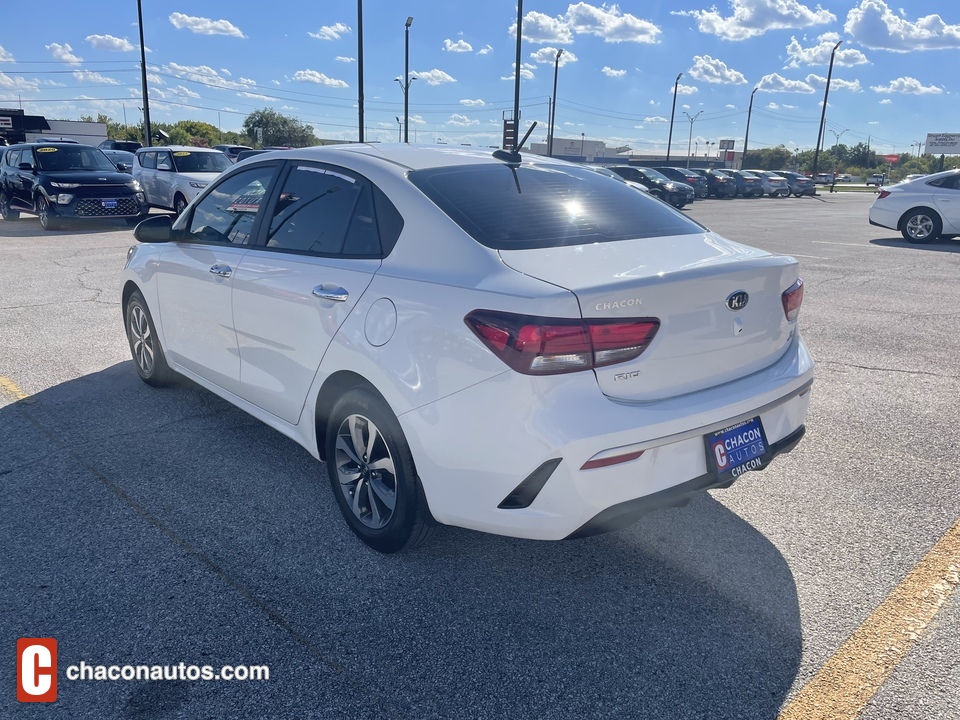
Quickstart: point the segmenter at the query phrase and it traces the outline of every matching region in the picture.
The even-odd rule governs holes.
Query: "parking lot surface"
[[[0,531],[6,561],[0,565],[0,629],[9,649],[20,636],[58,639],[60,679],[56,704],[18,704],[12,659],[0,666],[0,717],[127,718],[772,718],[797,712],[804,688],[831,659],[842,667],[870,667],[870,647],[835,658],[838,650],[880,607],[891,608],[889,626],[907,642],[860,718],[960,719],[960,609],[950,581],[939,590],[944,600],[927,624],[897,626],[899,605],[882,605],[960,518],[960,370],[960,241],[911,246],[893,232],[867,225],[870,194],[842,193],[811,198],[697,201],[683,212],[727,237],[799,258],[806,286],[800,326],[818,365],[804,442],[769,468],[678,508],[655,512],[627,530],[577,541],[542,544],[441,527],[429,544],[405,556],[380,556],[360,544],[342,521],[321,466],[297,445],[194,384],[159,390],[143,385],[132,366],[122,329],[119,276],[133,233],[117,223],[46,234],[34,218],[0,224]],[[268,681],[67,681],[62,669],[83,661],[90,665],[267,665]],[[822,702],[839,702],[844,686],[825,692]]]

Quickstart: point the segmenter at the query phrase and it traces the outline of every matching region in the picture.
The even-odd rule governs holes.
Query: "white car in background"
[[[213,178],[234,165],[223,153],[216,149],[185,146],[142,147],[136,151],[132,175],[143,187],[149,206],[171,210],[180,215],[189,202],[201,192]]]
[[[123,274],[122,309],[134,367],[144,381],[157,386],[183,374],[298,442],[325,464],[333,495],[353,533],[379,552],[395,552],[415,545],[438,523],[536,540],[580,537],[626,526],[644,512],[685,502],[699,491],[728,485],[796,446],[803,434],[815,367],[797,328],[803,289],[796,260],[726,240],[645,193],[584,167],[532,154],[404,144],[352,144],[266,153],[250,158],[217,178],[178,218],[159,214],[140,223]],[[284,477],[263,478],[283,493]]]
[[[905,239],[914,243],[927,243],[941,236],[950,237],[960,234],[960,168],[920,177],[881,189],[869,212],[869,224],[899,230]]]

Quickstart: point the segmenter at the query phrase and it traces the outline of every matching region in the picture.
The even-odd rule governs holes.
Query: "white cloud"
[[[776,103],[774,102],[770,102],[766,107],[766,108],[771,110],[775,110],[779,109],[780,106]]]
[[[199,99],[200,95],[182,85],[180,85],[173,88],[172,92],[178,95],[194,99]]]
[[[535,65],[527,63],[522,63],[520,71],[520,75],[522,79],[531,80],[535,77],[533,70],[537,69]],[[507,76],[501,76],[501,80],[506,80],[511,81],[515,80],[515,72],[512,72]],[[515,71],[515,62],[511,66],[514,71]]]
[[[732,104],[726,104],[725,107],[727,109],[736,109],[736,106]]]
[[[82,62],[82,58],[74,55],[72,47],[68,44],[61,45],[56,43],[44,46],[56,60],[70,64],[78,64]]]
[[[38,91],[40,82],[37,80],[28,80],[20,76],[12,77],[0,72],[0,89],[7,90],[26,91]]]
[[[862,92],[862,88],[860,84],[859,80],[848,81],[837,78],[831,78],[831,90],[849,90],[855,92]],[[824,87],[826,83],[826,78],[813,74],[806,75],[805,81],[812,86],[817,87]]]
[[[486,103],[481,99],[471,100],[473,99],[463,99],[459,101],[461,105],[469,107],[483,107]]]
[[[164,69],[179,78],[185,79],[225,89],[244,89],[245,84],[225,79],[215,70],[208,66],[184,66],[174,62],[164,66]]]
[[[338,62],[345,63],[352,63],[356,61],[355,58],[343,56],[338,56],[334,59]]]
[[[488,44],[483,48],[476,53],[479,55],[486,55],[492,52],[493,50],[492,46]]]
[[[0,47],[0,62],[13,62],[14,58],[12,54],[1,46]]]
[[[479,121],[475,119],[471,119],[466,116],[458,114],[452,114],[446,124],[454,126],[465,127],[479,124]]]
[[[832,51],[840,39],[839,34],[831,32],[820,35],[817,39],[817,44],[805,49],[795,37],[791,37],[791,41],[786,48],[787,54],[790,59],[785,68],[796,68],[801,65],[828,65]],[[834,55],[834,63],[839,66],[853,66],[868,63],[866,56],[859,50],[850,48],[851,49],[838,49]]]
[[[240,83],[247,86],[255,86],[257,85],[256,81],[248,78],[241,77],[239,79]]]
[[[694,79],[711,83],[736,84],[746,84],[747,80],[741,72],[728,68],[724,62],[709,55],[694,56],[694,66],[688,70],[689,75]]]
[[[169,16],[169,20],[176,29],[185,29],[197,34],[206,35],[221,35],[242,38],[246,37],[241,30],[226,20],[212,20],[208,18],[190,16],[176,11]]]
[[[651,22],[621,11],[616,4],[596,6],[583,2],[568,5],[566,12],[562,15],[554,17],[535,11],[527,12],[523,19],[523,38],[529,42],[540,43],[571,44],[576,34],[587,34],[603,38],[605,42],[617,43],[624,42],[657,43],[662,30]],[[516,38],[516,21],[509,28],[510,35]]]
[[[880,124],[879,121],[868,121],[867,125],[878,125]]]
[[[544,47],[539,49],[535,52],[529,55],[537,64],[554,64],[558,49],[553,47]],[[578,62],[577,56],[568,50],[564,49],[564,53],[560,56],[558,64],[562,67],[569,63]]]
[[[781,104],[781,107],[785,109],[797,109],[798,107],[799,106],[788,104]]]
[[[319,84],[329,87],[342,88],[348,88],[348,84],[344,81],[327,77],[325,74],[312,70],[298,70],[293,76],[294,80]]]
[[[603,38],[605,42],[616,43],[624,42],[657,43],[661,30],[654,24],[628,13],[622,13],[615,4],[596,7],[583,2],[568,6],[566,18],[568,24],[575,33],[588,34]]]
[[[648,116],[643,119],[643,123],[665,123],[669,122],[667,118],[660,116]]]
[[[917,50],[960,48],[960,24],[949,25],[937,14],[920,17],[914,22],[908,21],[902,8],[897,15],[883,0],[861,0],[860,4],[848,12],[844,30],[860,44],[870,48],[904,53]],[[956,8],[950,3],[952,9]]]
[[[916,95],[931,94],[942,94],[943,90],[939,87],[935,86],[923,86],[921,82],[915,78],[906,76],[891,81],[885,86],[871,86],[871,90],[879,93],[898,94],[912,94]]]
[[[308,35],[314,38],[322,40],[339,40],[343,35],[352,31],[350,27],[343,23],[338,22],[331,26],[322,26],[316,33],[308,32]]]
[[[608,66],[604,66],[601,71],[605,75],[608,77],[615,78],[623,77],[627,71],[623,69],[613,69]]]
[[[688,110],[692,109],[690,105],[688,104],[684,104],[680,107],[683,109]]]
[[[424,118],[420,114],[417,114],[409,116],[409,122],[415,124],[425,124],[426,122]]]
[[[94,48],[100,50],[127,52],[134,50],[135,46],[126,39],[117,37],[110,35],[89,35],[84,39]]]
[[[412,73],[419,79],[434,87],[445,83],[451,83],[456,82],[455,78],[443,71],[438,69],[433,69],[429,71],[417,72]]]
[[[888,105],[888,104],[892,104],[893,101],[889,98],[885,98],[881,100],[879,104]]]
[[[151,86],[161,85],[161,86],[166,84],[164,79],[160,76],[156,74],[148,72],[147,77],[148,81]]]
[[[116,79],[104,76],[99,73],[91,71],[82,70],[80,71],[74,71],[72,74],[75,79],[82,82],[89,82],[116,85],[121,84]]]
[[[777,73],[773,73],[764,76],[757,85],[757,89],[762,92],[806,93],[813,93],[814,89],[811,85],[804,81],[786,79]]]
[[[473,48],[469,43],[461,39],[454,42],[449,39],[445,39],[444,44],[444,50],[450,52],[454,52],[458,53],[463,52],[472,52]]]
[[[671,11],[671,14],[696,18],[700,32],[715,35],[725,40],[738,41],[762,35],[769,30],[791,28],[802,28],[836,21],[836,16],[818,5],[815,10],[810,8],[797,0],[728,0],[733,14],[724,18],[715,6],[709,10]]]
[[[694,94],[698,92],[698,88],[695,86],[689,86],[681,84],[676,84],[676,93],[679,95],[690,95]],[[669,91],[671,94],[674,92],[674,88],[670,86]]]
[[[238,92],[237,95],[241,97],[260,100],[269,101],[275,101],[277,98],[256,93],[249,92],[243,91],[245,92]]]

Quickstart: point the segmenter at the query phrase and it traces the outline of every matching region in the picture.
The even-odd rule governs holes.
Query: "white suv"
[[[142,148],[136,151],[133,175],[143,188],[148,206],[173,210],[179,216],[189,202],[220,173],[233,165],[221,151],[207,148],[180,146]]]

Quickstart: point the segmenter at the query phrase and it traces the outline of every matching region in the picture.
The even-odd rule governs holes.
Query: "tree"
[[[257,141],[257,129],[262,131],[262,146],[283,146],[302,147],[315,145],[319,142],[313,132],[313,127],[295,118],[285,116],[269,108],[254,111],[245,118],[242,128],[251,146]]]

